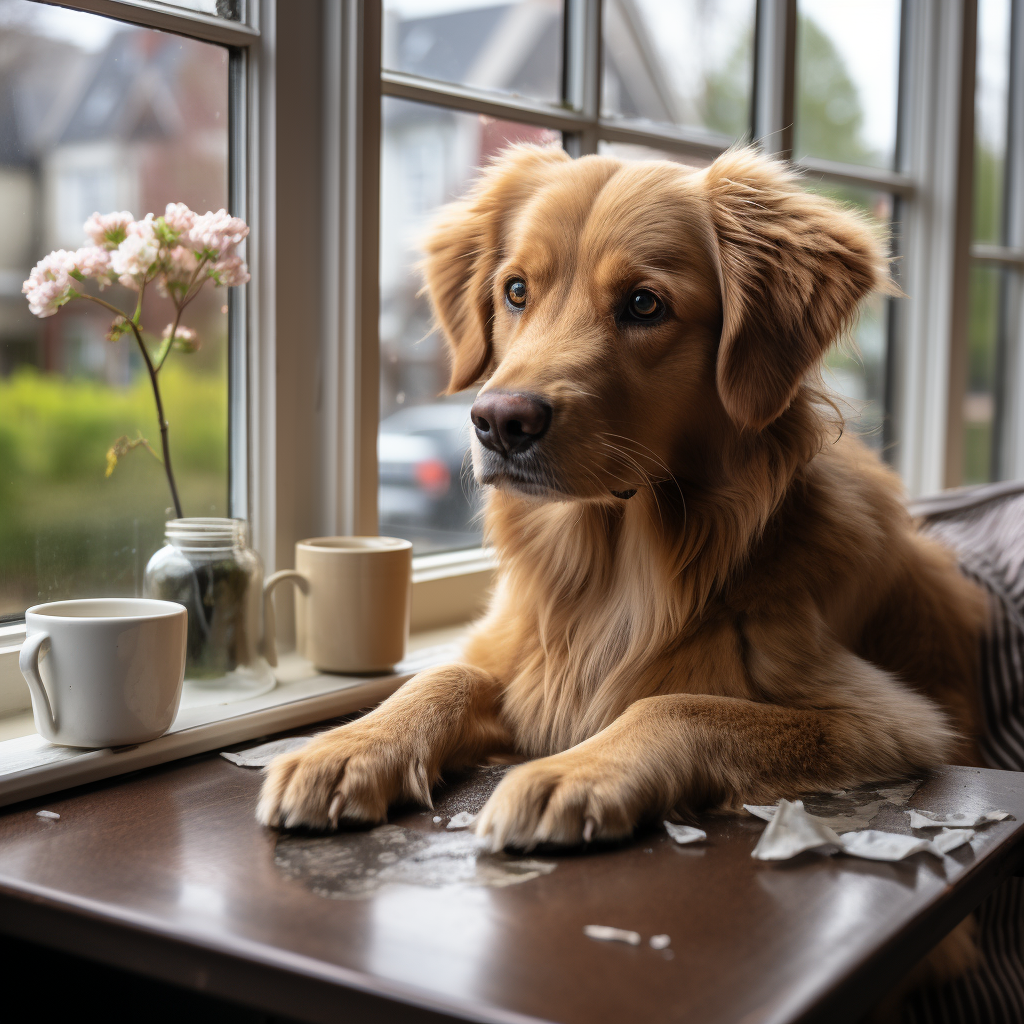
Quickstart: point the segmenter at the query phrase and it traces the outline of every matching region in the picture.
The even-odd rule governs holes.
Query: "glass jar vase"
[[[275,677],[261,651],[263,566],[258,554],[248,546],[248,530],[246,521],[220,518],[182,518],[165,523],[166,544],[151,557],[144,574],[143,596],[178,602],[188,609],[187,656],[181,707],[230,702],[265,693],[275,686]]]

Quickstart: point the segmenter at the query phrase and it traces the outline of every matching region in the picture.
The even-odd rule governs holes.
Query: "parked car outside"
[[[480,544],[480,526],[474,518],[479,506],[479,492],[473,480],[469,460],[470,401],[439,402],[403,408],[380,422],[378,440],[380,533],[412,540],[417,554]]]

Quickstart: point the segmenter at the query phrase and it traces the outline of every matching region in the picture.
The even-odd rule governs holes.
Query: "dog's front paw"
[[[274,827],[335,829],[341,819],[355,823],[377,823],[385,820],[388,806],[407,797],[430,806],[430,787],[423,761],[404,750],[401,742],[364,722],[355,722],[318,736],[300,750],[277,757],[268,766],[256,814],[260,823]]]
[[[576,845],[596,839],[619,839],[631,835],[639,816],[639,794],[632,792],[627,777],[603,765],[593,756],[584,757],[569,751],[524,764],[512,770],[498,786],[480,813],[475,825],[477,835],[488,838],[494,852],[507,847],[529,850],[541,843]]]

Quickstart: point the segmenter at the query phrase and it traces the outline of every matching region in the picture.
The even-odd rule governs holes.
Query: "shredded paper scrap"
[[[299,749],[304,746],[310,741],[311,737],[290,737],[269,742],[238,752],[221,752],[221,756],[239,766],[264,768],[278,755]]]
[[[782,798],[776,807],[746,806],[748,812],[769,822],[751,856],[763,860],[787,860],[804,851],[819,850],[824,853],[841,852],[850,856],[879,861],[896,862],[920,852],[925,852],[939,858],[970,841],[975,835],[974,827],[1009,817],[1006,811],[991,811],[982,813],[944,815],[933,812],[909,811],[912,827],[942,829],[930,839],[869,829],[838,834],[826,821],[807,812],[801,800],[789,801]]]
[[[1006,819],[1010,816],[1010,812],[1003,810],[993,810],[982,813],[977,812],[971,813],[960,812],[952,813],[942,813],[923,810],[909,810],[911,828],[928,829],[944,827],[961,829],[966,828],[974,828]]]
[[[663,824],[669,836],[678,844],[683,845],[704,840],[707,838],[705,832],[695,827],[664,821]]]

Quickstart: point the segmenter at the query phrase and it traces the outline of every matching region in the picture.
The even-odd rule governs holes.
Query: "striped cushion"
[[[991,595],[992,619],[990,634],[983,643],[981,680],[985,722],[982,750],[986,762],[993,768],[1024,771],[1024,482],[965,489],[915,503],[910,510],[922,520],[922,529],[956,551],[963,570]],[[997,889],[976,912],[978,927],[977,941],[981,959],[978,967],[954,982],[916,992],[904,1007],[904,1024],[1024,1024],[1024,879],[1014,877]]]

